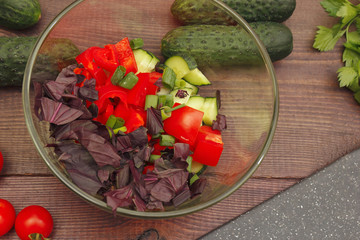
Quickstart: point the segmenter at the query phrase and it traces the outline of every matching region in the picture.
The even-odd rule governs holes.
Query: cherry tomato
[[[0,172],[1,172],[3,165],[3,157],[1,151],[0,153]]]
[[[0,236],[2,236],[9,232],[12,227],[13,227],[15,220],[16,213],[14,208],[12,204],[8,201],[4,199],[0,199]]]
[[[15,223],[15,229],[17,234],[21,240],[27,240],[31,239],[28,236],[35,233],[41,234],[43,237],[47,238],[51,233],[53,229],[53,220],[51,215],[48,210],[43,207],[36,205],[32,205],[27,207],[20,211],[16,218]]]

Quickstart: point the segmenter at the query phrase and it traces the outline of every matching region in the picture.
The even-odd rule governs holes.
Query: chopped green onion
[[[124,78],[126,72],[126,68],[125,67],[120,65],[120,66],[117,67],[114,73],[111,78],[111,81],[113,85],[119,85],[120,81]]]
[[[200,178],[199,177],[197,174],[194,174],[190,179],[189,184],[190,182],[190,186],[191,185]]]
[[[120,86],[127,89],[131,89],[136,85],[138,81],[138,77],[133,72],[129,72],[118,84]]]
[[[116,128],[113,130],[115,134],[118,134],[120,132],[125,133],[127,131],[127,127],[125,126],[121,126],[123,127]]]
[[[165,95],[160,95],[158,101],[158,105],[161,107],[165,106],[172,107],[174,103],[174,99],[172,95],[171,94],[167,94]]]
[[[163,121],[171,116],[171,112],[167,112],[166,110],[171,109],[170,107],[166,106],[165,106],[161,108],[161,113],[162,119]]]
[[[166,113],[173,112],[171,111],[177,110],[181,108],[186,106],[186,104],[181,104],[175,107],[171,108],[165,110]]]
[[[159,145],[162,146],[173,146],[175,143],[175,137],[174,137],[170,135],[162,135],[161,134],[160,139]]]
[[[190,172],[191,172],[192,166],[192,159],[194,159],[190,156],[188,156],[186,160],[186,161],[188,164],[187,171]]]
[[[166,67],[164,70],[162,78],[162,84],[166,87],[172,90],[174,88],[176,79],[176,74],[170,67]]]
[[[155,161],[156,160],[162,157],[160,156],[162,155],[159,155],[151,154],[149,160],[150,163],[154,163]]]
[[[156,95],[146,95],[145,104],[145,110],[146,110],[151,107],[156,108],[157,108],[158,102],[158,98],[160,98]]]
[[[123,119],[119,117],[113,116],[115,115],[110,115],[105,125],[113,129],[119,128],[123,126],[125,123],[124,119]]]
[[[136,38],[131,40],[130,41],[130,47],[133,49],[138,49],[143,47],[144,43],[143,39],[141,38]]]
[[[171,112],[175,110],[179,109],[187,105],[185,104],[181,104],[173,108],[171,108],[167,106],[162,107],[160,110],[161,110],[161,114],[162,118],[163,121],[171,116]]]

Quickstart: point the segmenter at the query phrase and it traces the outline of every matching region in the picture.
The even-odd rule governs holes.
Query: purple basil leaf
[[[167,160],[165,160],[161,158],[157,159],[156,158],[154,165],[154,170],[153,172],[160,178],[165,178],[170,176],[177,172],[182,171],[184,170],[182,169],[176,168],[174,164]]]
[[[99,180],[96,180],[86,175],[75,169],[70,169],[66,171],[69,173],[69,174],[73,182],[80,188],[86,192],[92,195],[96,195],[96,194],[101,187],[103,186],[100,182]]]
[[[134,196],[133,201],[137,211],[142,211],[143,213],[146,209],[146,204],[144,200],[137,194],[134,194]]]
[[[147,172],[145,175],[143,179],[144,179],[144,184],[145,188],[149,194],[151,190],[159,180],[158,176],[156,175],[158,174],[156,174],[151,171],[152,172]]]
[[[162,81],[162,77],[160,77],[155,81],[154,85],[160,88],[164,87],[163,86]]]
[[[73,121],[79,117],[83,114],[83,112],[76,109],[71,108],[60,102],[56,102],[50,99],[44,97],[41,99],[41,103],[43,118],[44,120],[57,125],[63,125],[65,124]]]
[[[108,204],[112,209],[115,212],[118,207],[127,207],[132,205],[133,204],[132,199],[133,194],[132,187],[129,185],[125,186],[125,187],[108,192],[103,195],[106,197],[107,206]]]
[[[76,120],[72,122],[62,126],[58,126],[53,132],[51,136],[54,137],[56,141],[67,139],[76,139],[76,135],[75,133],[81,130],[85,131],[94,132],[96,133],[98,130],[98,126],[95,122],[87,120]]]
[[[190,186],[191,196],[192,197],[193,197],[202,193],[205,187],[206,187],[207,181],[205,178],[201,178],[197,180]]]
[[[184,187],[187,183],[188,178],[189,174],[189,172],[185,171],[179,171],[177,172],[176,172],[170,176],[169,176],[166,178],[165,178],[173,188],[176,194],[178,194]]]
[[[118,188],[122,188],[129,184],[130,180],[130,169],[128,164],[125,164],[125,165],[118,170],[117,169],[116,176],[116,187]]]
[[[66,86],[60,83],[58,83],[54,81],[49,81],[43,85],[44,90],[47,96],[49,96],[52,100],[59,101],[61,100],[63,94],[64,94],[66,87]]]
[[[106,169],[99,169],[97,173],[97,175],[101,183],[103,183],[107,181],[108,181],[108,180],[110,176],[110,171]]]
[[[148,144],[147,129],[144,127],[139,127],[139,128],[132,132],[128,134],[129,137],[133,148],[138,147],[142,147]]]
[[[188,96],[189,95],[187,91],[185,90],[179,89],[175,95],[175,97],[184,98]]]
[[[93,78],[91,79],[90,79],[84,82],[84,86],[83,87],[95,90],[96,84],[96,80],[97,79]]]
[[[152,107],[147,109],[147,115],[146,126],[150,135],[154,135],[158,134],[162,129],[163,131],[163,123],[161,113],[161,111]]]
[[[115,146],[118,151],[124,152],[128,152],[133,150],[133,149],[130,138],[128,135],[124,135],[126,136],[117,136],[116,141],[116,142]]]
[[[130,170],[133,177],[134,183],[134,188],[139,195],[140,195],[143,200],[146,200],[148,197],[148,192],[145,187],[145,182],[144,182],[142,173],[138,171],[139,170],[135,168],[134,162],[130,160],[129,163]]]
[[[183,203],[189,199],[190,199],[191,195],[191,193],[189,187],[186,185],[182,191],[177,195],[174,197],[172,201],[175,207],[178,206]]]
[[[150,210],[164,210],[163,203],[161,201],[154,199],[154,200],[147,203],[146,208]]]
[[[85,87],[83,87],[79,89],[78,92],[79,97],[80,97],[85,100],[91,101],[92,102],[98,100],[98,92],[97,90]]]
[[[61,84],[65,86],[66,87],[66,91],[69,93],[73,92],[75,86],[78,80],[78,79],[77,75],[73,72],[75,66],[71,65],[67,67],[62,69],[62,70],[57,77],[55,81],[56,82]]]
[[[79,142],[86,148],[93,157],[97,164],[101,167],[107,165],[109,165],[115,167],[115,168],[120,166],[120,162],[121,158],[117,153],[117,152],[113,145],[105,139],[99,135],[95,133],[85,132],[78,132],[77,134]]]
[[[92,103],[91,104],[88,108],[89,112],[92,114],[92,118],[96,118],[98,115],[98,110],[99,112],[98,107],[96,104]]]
[[[186,161],[187,158],[190,154],[190,148],[189,144],[183,143],[175,143],[174,146],[174,154],[173,158],[176,159],[180,159],[182,161]]]
[[[213,130],[217,130],[221,131],[227,129],[226,116],[224,115],[219,114],[216,116],[216,120],[214,120],[212,124],[212,128]]]
[[[144,164],[144,162],[148,161],[150,157],[152,148],[148,146],[146,146],[141,149],[138,150],[133,156],[135,167],[138,168],[142,167]]]
[[[165,178],[164,178],[157,182],[151,190],[150,192],[152,197],[153,197],[158,200],[164,202],[169,202],[174,198],[175,194],[174,188],[171,185]]]

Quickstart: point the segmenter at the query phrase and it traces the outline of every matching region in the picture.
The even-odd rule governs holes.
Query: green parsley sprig
[[[318,30],[316,34],[313,46],[316,49],[320,51],[329,51],[333,49],[338,41],[344,36],[346,40],[344,44],[344,49],[342,59],[345,65],[337,70],[339,83],[340,87],[347,87],[355,92],[360,92],[359,79],[360,81],[360,4],[356,5],[353,4],[347,0],[325,0],[319,3],[329,15],[333,17],[339,18],[339,22],[330,28],[323,26],[318,26]],[[351,25],[355,27],[350,30]]]

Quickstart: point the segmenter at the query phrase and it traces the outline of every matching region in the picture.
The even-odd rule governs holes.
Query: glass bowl
[[[164,218],[180,216],[204,209],[226,198],[244,184],[258,168],[269,148],[275,131],[278,115],[278,91],[273,66],[264,46],[246,21],[219,0],[211,0],[214,7],[224,12],[244,29],[249,38],[257,48],[259,58],[256,63],[216,68],[203,66],[202,70],[212,84],[201,89],[202,94],[212,94],[218,89],[221,94],[221,104],[220,113],[227,116],[227,128],[223,133],[224,149],[219,164],[215,167],[208,167],[203,175],[209,181],[202,194],[176,207],[166,207],[164,211],[150,211],[142,212],[125,208],[118,208],[116,212],[120,215],[145,219],[150,218]],[[55,140],[50,139],[49,125],[38,120],[34,111],[34,91],[33,82],[55,79],[56,75],[51,75],[51,71],[43,69],[41,54],[45,48],[52,49],[52,38],[66,38],[70,40],[82,51],[91,46],[103,46],[109,43],[114,43],[125,37],[131,38],[142,38],[144,42],[144,48],[152,52],[161,59],[160,43],[162,38],[167,32],[180,25],[170,12],[171,1],[151,0],[147,1],[137,0],[132,1],[118,0],[86,0],[84,1],[75,1],[57,16],[42,33],[32,51],[25,71],[23,87],[23,101],[26,124],[32,139],[40,155],[54,175],[70,189],[88,202],[106,211],[111,212],[111,208],[103,201],[86,193],[73,183],[58,160],[57,156],[52,148],[45,146]],[[66,65],[66,61],[61,62]]]

